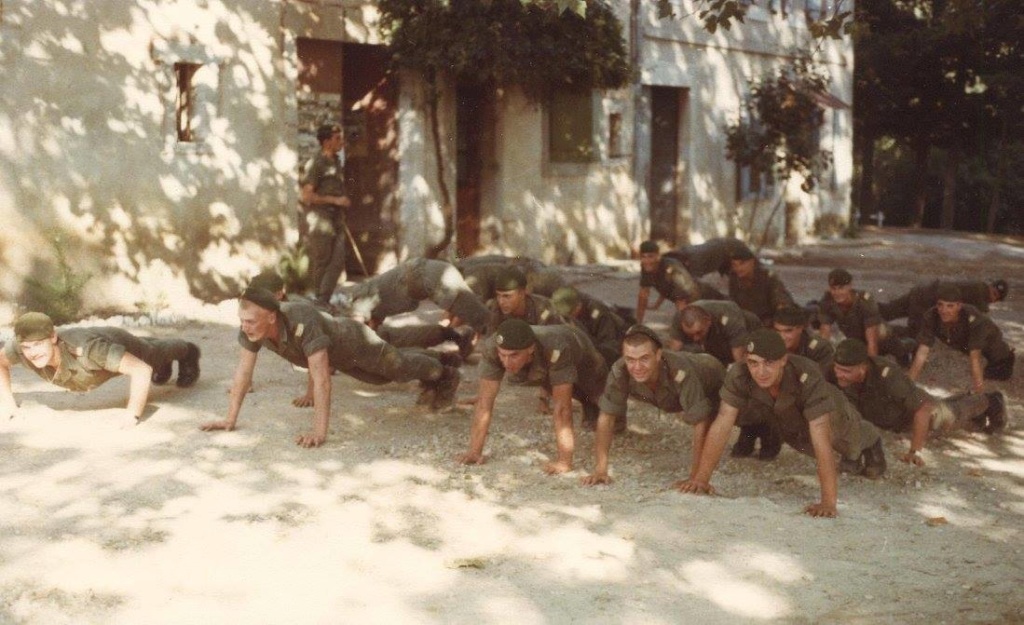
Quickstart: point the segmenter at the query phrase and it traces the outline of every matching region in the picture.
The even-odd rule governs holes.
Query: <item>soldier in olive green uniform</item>
[[[521,319],[530,325],[553,325],[566,323],[554,307],[550,299],[526,292],[527,279],[525,274],[520,268],[513,266],[505,266],[495,280],[495,298],[487,303],[490,314],[488,325],[488,333],[492,333],[505,320],[511,318]]]
[[[653,405],[663,412],[680,413],[683,421],[694,427],[690,478],[695,477],[708,428],[718,409],[718,396],[725,373],[723,365],[710,355],[663,351],[661,342],[654,330],[638,325],[629,328],[622,345],[622,356],[611,367],[599,405],[600,409],[594,445],[595,465],[594,472],[582,480],[584,485],[606,484],[612,482],[608,472],[608,458],[613,436],[613,422],[627,415],[627,400],[631,398]]]
[[[829,290],[825,292],[819,304],[820,333],[823,338],[832,339],[832,326],[836,325],[846,337],[859,339],[866,344],[869,355],[892,355],[898,362],[909,364],[913,346],[904,344],[898,337],[887,332],[879,312],[877,303],[869,292],[853,289],[852,285],[853,277],[846,269],[838,268],[831,271],[828,277]]]
[[[732,256],[728,290],[730,298],[742,308],[754,313],[762,322],[765,327],[770,327],[775,310],[784,306],[794,303],[792,297],[780,279],[771,271],[764,268],[749,249],[737,249]]]
[[[310,269],[315,297],[323,304],[328,303],[345,268],[346,255],[345,212],[351,204],[345,189],[344,170],[339,154],[344,145],[343,130],[337,125],[322,125],[316,133],[322,150],[307,165],[300,183],[301,189],[301,200],[306,213],[307,238],[306,245],[310,261]]]
[[[564,279],[554,268],[548,268],[543,262],[529,257],[519,256],[513,257],[498,255],[486,255],[462,259],[456,263],[456,267],[463,275],[467,284],[482,301],[494,299],[496,295],[495,284],[499,277],[508,266],[515,266],[522,270],[527,280],[527,290],[532,293],[548,297],[558,288],[567,285]]]
[[[710,354],[727,366],[733,362],[741,362],[745,356],[745,347],[747,335],[751,332],[762,327],[759,319],[748,311],[742,310],[736,303],[726,300],[698,300],[675,314],[669,330],[670,339],[669,343],[670,349],[702,352]]]
[[[440,360],[423,353],[397,349],[382,340],[364,324],[351,319],[328,319],[312,306],[301,302],[279,302],[270,291],[249,287],[239,299],[240,331],[238,337],[241,350],[231,389],[231,397],[227,419],[203,424],[201,430],[234,430],[245,394],[250,388],[258,353],[265,347],[291,363],[309,370],[309,390],[314,410],[313,432],[299,436],[295,442],[304,447],[318,447],[326,440],[330,413],[332,370],[340,371],[366,383],[381,384],[419,380],[424,389],[434,391],[432,408],[439,409],[451,406],[460,380],[457,368],[442,365]]]
[[[16,364],[23,365],[43,379],[59,387],[76,392],[86,392],[119,375],[127,375],[131,378],[127,410],[135,422],[141,418],[146,404],[151,383],[163,384],[169,380],[173,361],[178,360],[177,387],[190,387],[197,381],[200,371],[199,367],[200,351],[196,345],[179,339],[158,339],[137,337],[120,328],[109,327],[56,329],[51,319],[45,314],[34,312],[20,316],[14,326],[15,340],[7,344],[0,353],[0,399],[8,415],[13,415],[17,406],[11,386],[10,367]]]
[[[647,310],[658,309],[665,299],[675,303],[679,302],[683,304],[700,299],[700,289],[693,277],[680,260],[661,255],[658,245],[655,241],[643,241],[640,247],[640,260],[641,270],[636,312],[635,316],[638,322],[642,323]],[[651,287],[658,291],[658,299],[653,305],[649,305]]]
[[[799,451],[815,457],[821,489],[821,500],[804,508],[812,516],[834,517],[837,512],[837,480],[834,450],[841,456],[844,465],[863,465],[862,474],[870,478],[879,478],[886,471],[884,454],[878,430],[862,418],[840,390],[827,382],[814,362],[799,356],[787,354],[782,338],[773,330],[763,329],[751,334],[745,366],[729,367],[722,387],[720,409],[710,428],[696,475],[679,486],[681,491],[695,493],[714,493],[709,481],[728,441],[732,426],[740,413],[762,406],[771,410],[774,422],[784,441]]]
[[[818,364],[823,374],[827,374],[832,371],[833,361],[835,350],[831,342],[811,335],[808,329],[808,312],[794,304],[777,310],[773,318],[773,326],[783,339],[788,352],[811,359]]]
[[[918,348],[909,372],[910,378],[916,381],[926,363],[930,349],[938,340],[959,351],[968,354],[971,366],[972,391],[978,393],[982,391],[985,379],[1006,380],[1011,377],[1014,365],[1015,351],[1005,342],[1001,331],[994,321],[974,307],[963,303],[959,289],[952,285],[940,285],[937,304],[924,315],[921,330],[917,338]]]
[[[665,256],[680,260],[691,274],[697,278],[716,271],[723,276],[729,274],[731,258],[738,253],[743,254],[752,253],[748,246],[740,240],[728,237],[710,239],[704,243],[684,246],[676,250],[666,252]]]
[[[955,429],[974,426],[992,433],[1005,427],[1005,402],[1001,393],[969,394],[937,400],[915,384],[905,372],[885,357],[869,356],[865,345],[857,339],[846,339],[837,346],[834,369],[827,379],[839,385],[864,417],[880,428],[896,432],[912,432],[912,438],[909,451],[900,459],[923,467],[924,461],[918,454],[924,446],[929,431],[945,434]]]
[[[903,318],[907,319],[907,336],[914,338],[918,335],[923,315],[936,304],[940,284],[950,284],[959,289],[964,303],[974,306],[983,313],[989,312],[989,304],[1005,300],[1010,288],[1006,280],[999,279],[988,282],[977,280],[968,280],[942,281],[938,279],[918,284],[902,295],[885,302],[879,302],[879,311],[883,319],[887,321]]]
[[[559,314],[571,323],[582,329],[590,338],[594,345],[609,365],[621,356],[621,342],[628,325],[627,321],[605,304],[590,296],[572,287],[562,287],[553,294],[552,303]]]
[[[471,430],[469,452],[459,457],[461,464],[479,464],[485,461],[483,454],[496,397],[504,378],[517,385],[540,386],[547,390],[554,400],[553,415],[558,458],[544,467],[547,474],[563,473],[572,469],[574,446],[572,415],[572,398],[578,399],[583,406],[584,415],[596,420],[598,413],[598,404],[609,369],[582,329],[565,324],[550,326],[531,326],[521,319],[510,319],[503,322],[483,344],[479,373],[479,389]]]

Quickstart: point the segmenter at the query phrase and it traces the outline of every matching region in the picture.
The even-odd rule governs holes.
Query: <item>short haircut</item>
[[[711,320],[711,316],[709,312],[699,306],[691,304],[682,310],[680,314],[680,325],[687,327],[692,327],[700,323]]]

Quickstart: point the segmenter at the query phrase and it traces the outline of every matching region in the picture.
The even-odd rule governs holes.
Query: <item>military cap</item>
[[[658,253],[660,251],[657,242],[652,240],[646,240],[641,243],[638,251],[642,254]]]
[[[840,342],[837,346],[835,351],[834,362],[842,366],[854,366],[864,363],[868,358],[867,346],[860,339],[847,338]]]
[[[534,332],[528,323],[522,319],[510,318],[502,322],[497,328],[495,333],[497,345],[503,349],[512,350],[519,350],[526,349],[535,343],[536,339]]]
[[[519,267],[510,265],[502,268],[498,274],[495,281],[495,291],[510,291],[518,289],[524,289],[527,284],[527,279],[523,270]]]
[[[566,317],[570,316],[579,304],[580,300],[579,292],[574,287],[561,287],[553,292],[551,299],[553,306],[559,314]]]
[[[828,275],[828,284],[831,286],[843,286],[851,284],[853,280],[852,274],[844,268],[834,268]]]
[[[321,144],[328,139],[330,139],[334,134],[343,132],[339,124],[324,124],[318,127],[316,135],[318,140]]]
[[[646,325],[638,324],[634,324],[628,328],[624,335],[623,340],[627,340],[632,336],[641,335],[651,340],[659,349],[663,347],[662,341],[655,331]]]
[[[962,294],[960,290],[955,284],[943,283],[939,285],[937,292],[937,300],[941,300],[947,302],[962,302]]]
[[[54,331],[54,325],[52,319],[44,313],[36,312],[31,312],[21,315],[16,321],[14,327],[14,333],[17,341],[38,341],[51,337]]]
[[[998,294],[999,301],[1004,301],[1008,293],[1009,287],[1008,282],[1003,279],[998,279],[991,282],[991,286],[995,289]]]
[[[730,251],[730,258],[733,260],[750,260],[755,258],[754,253],[746,245],[736,247],[736,248]]]
[[[250,287],[260,288],[273,293],[279,292],[285,288],[284,282],[280,275],[273,269],[268,269],[261,272],[252,278],[249,284]]]
[[[808,322],[808,312],[804,309],[796,305],[792,304],[778,308],[774,313],[773,318],[774,322],[784,326],[806,326]]]
[[[273,293],[263,288],[250,286],[241,294],[240,299],[250,302],[266,310],[276,312],[280,311],[280,304]]]
[[[748,337],[747,344],[747,352],[754,355],[770,360],[776,360],[784,356],[787,352],[783,339],[776,331],[764,328],[752,332]]]

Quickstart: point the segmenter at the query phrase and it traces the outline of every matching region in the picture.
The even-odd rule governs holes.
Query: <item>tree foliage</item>
[[[696,8],[696,16],[701,22],[704,29],[713,35],[718,29],[729,30],[734,22],[743,24],[751,3],[738,0],[694,0],[693,4]],[[840,39],[854,28],[853,12],[846,8],[847,0],[837,0],[832,6],[830,12],[817,19],[809,20],[808,27],[811,34],[816,39],[830,38]],[[671,0],[655,0],[659,18],[666,19],[678,17],[675,12]],[[774,11],[778,10],[772,6],[770,10]]]
[[[727,126],[727,157],[741,165],[750,167],[754,172],[769,174],[779,181],[785,181],[795,174],[803,176],[802,187],[806,192],[814,188],[819,173],[828,166],[831,154],[820,148],[819,131],[824,122],[824,112],[819,103],[819,96],[825,93],[828,83],[828,77],[807,58],[800,58],[792,64],[756,81],[751,88],[744,115],[736,122]]]

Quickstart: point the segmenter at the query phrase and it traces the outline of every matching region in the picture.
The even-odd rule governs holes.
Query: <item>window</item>
[[[833,12],[834,4],[833,0],[805,0],[805,15],[808,22],[820,21],[829,18]]]
[[[196,140],[195,131],[196,103],[194,78],[201,65],[190,63],[175,63],[174,68],[177,92],[175,113],[177,141],[190,143]]]
[[[555,93],[549,101],[548,112],[549,131],[548,136],[549,160],[553,163],[586,163],[596,160],[597,152],[594,145],[593,128],[593,110],[591,92],[587,91],[582,93],[564,92]]]
[[[611,113],[609,116],[608,157],[619,157],[624,155],[622,132],[623,134],[622,121],[622,113]]]
[[[770,174],[762,173],[755,173],[753,169],[749,166],[744,166],[736,163],[736,201],[741,202],[749,200],[764,199],[770,195],[774,184],[774,179]]]

